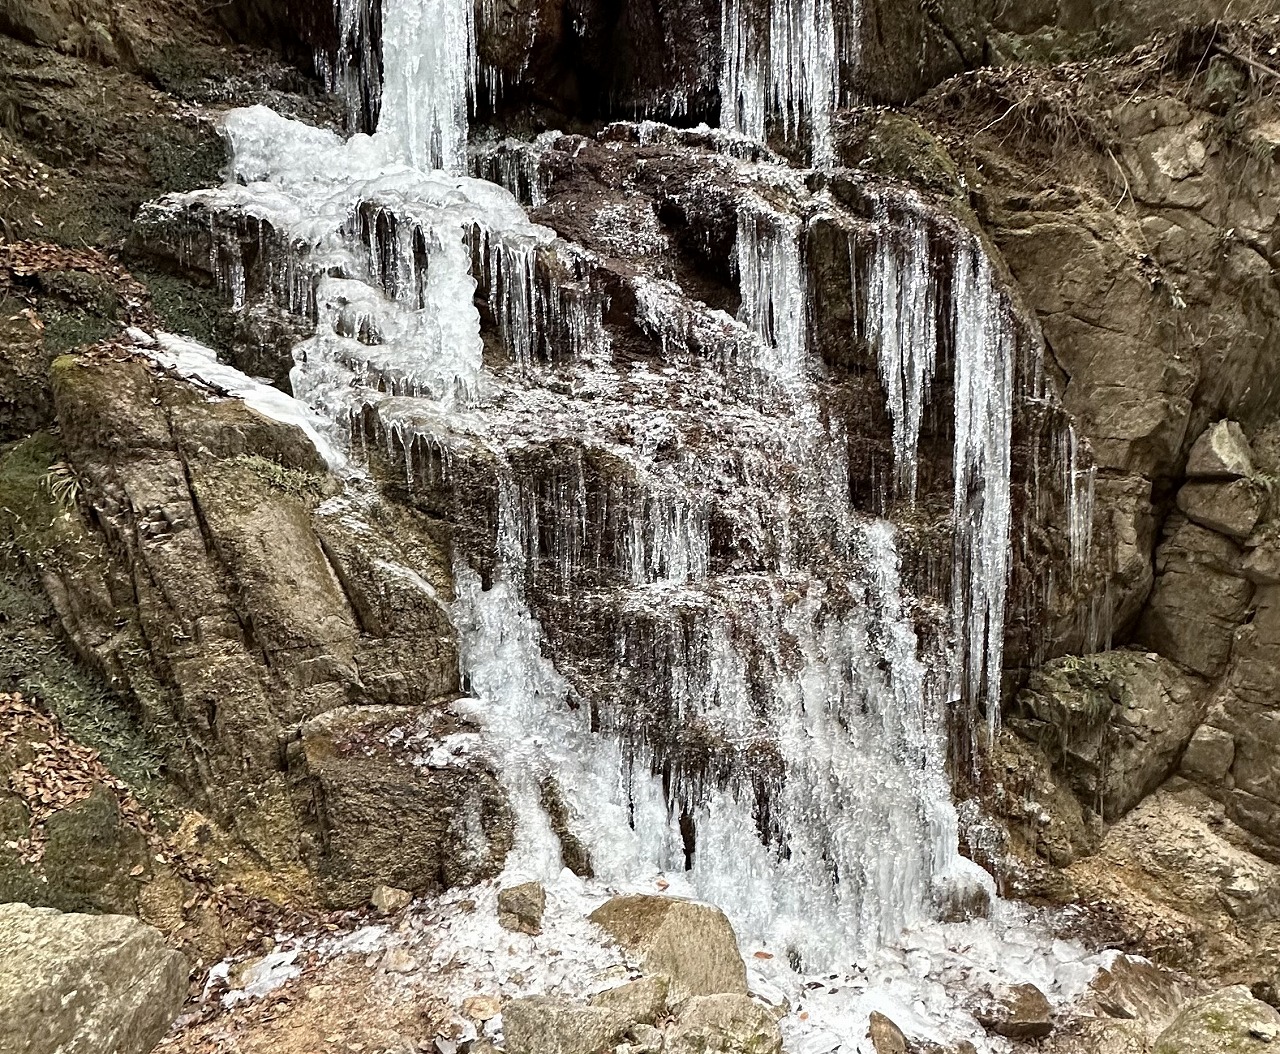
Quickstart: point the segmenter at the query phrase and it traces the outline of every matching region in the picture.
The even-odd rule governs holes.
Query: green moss
[[[324,475],[288,468],[278,462],[255,454],[239,456],[230,460],[230,464],[247,469],[267,485],[303,501],[313,501],[321,497],[325,491],[327,480]]]
[[[155,313],[165,330],[190,337],[212,347],[226,348],[232,344],[234,337],[234,320],[225,300],[212,284],[199,284],[191,279],[135,267],[132,274],[149,288]]]
[[[127,783],[151,806],[163,800],[165,792],[160,779],[163,757],[137,726],[124,700],[101,679],[78,664],[60,633],[57,617],[34,575],[15,567],[0,568],[0,687],[39,699],[57,716],[72,738],[99,751],[108,768]]]

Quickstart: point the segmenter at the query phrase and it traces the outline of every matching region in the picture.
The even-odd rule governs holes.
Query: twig
[[[1236,60],[1254,69],[1264,73],[1280,81],[1280,71],[1250,57],[1238,53],[1220,44],[1212,44],[1212,49],[1225,56]]]

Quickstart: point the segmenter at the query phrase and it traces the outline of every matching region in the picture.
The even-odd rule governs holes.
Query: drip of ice
[[[760,202],[745,201],[739,206],[736,247],[736,262],[741,293],[740,319],[762,339],[758,346],[767,353],[756,365],[782,379],[798,379],[805,366],[807,347],[807,293],[801,254],[801,219],[770,210]]]
[[[752,17],[751,6],[741,0],[724,0],[722,14],[721,126],[764,142],[771,121],[775,121],[784,140],[794,143],[806,134],[813,166],[828,167],[835,162],[832,120],[840,101],[840,61],[834,12],[831,0],[771,0],[767,26],[759,25]],[[856,40],[856,26],[847,28],[845,38]]]
[[[950,261],[951,294],[940,315],[934,250],[922,206],[912,194],[890,192],[875,201],[876,242],[867,297],[866,337],[877,350],[893,428],[895,467],[899,490],[914,501],[917,482],[917,444],[940,341],[940,321],[950,330],[954,371],[953,526],[954,554],[951,591],[956,639],[964,649],[958,659],[956,694],[976,706],[985,701],[989,735],[994,735],[999,719],[1006,590],[1009,571],[1010,489],[1010,452],[1013,411],[1015,340],[1009,314],[992,276],[990,262],[975,236],[957,231]]]
[[[473,3],[469,0],[413,0],[409,2],[383,3],[378,0],[334,0],[339,44],[335,57],[319,64],[326,73],[326,87],[340,92],[346,99],[352,125],[371,124],[376,113],[379,134],[390,155],[421,169],[444,169],[458,174],[467,170],[468,99],[475,96],[477,73]],[[379,68],[373,24],[381,16],[381,64]]]
[[[952,603],[958,639],[965,642],[967,653],[963,658],[964,696],[972,701],[985,700],[989,735],[993,738],[999,722],[1006,590],[1009,570],[1010,480],[1014,338],[1007,314],[992,280],[990,261],[973,240],[958,242],[953,263],[955,350],[955,436],[953,460],[953,526],[956,550]]]
[[[938,344],[936,274],[930,258],[928,230],[920,211],[907,208],[890,212],[889,197],[879,197],[875,204],[875,245],[867,294],[866,328],[869,339],[878,347],[879,365],[893,427],[893,443],[898,489],[912,500],[916,497],[918,465],[916,454],[925,402],[933,375]]]

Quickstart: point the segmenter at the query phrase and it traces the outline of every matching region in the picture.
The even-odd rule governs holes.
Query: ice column
[[[899,491],[915,500],[918,470],[917,448],[925,399],[935,366],[938,341],[936,310],[937,280],[930,262],[928,232],[924,219],[913,209],[904,210],[898,223],[892,222],[887,201],[881,197],[875,205],[876,238],[867,294],[866,329],[870,340],[878,346],[879,365],[893,427],[893,443]]]
[[[764,141],[768,118],[776,118],[783,138],[795,143],[806,130],[813,166],[824,167],[835,163],[831,121],[839,102],[839,64],[834,13],[831,0],[772,0],[766,31],[754,21],[747,0],[723,0],[722,25],[721,127]]]
[[[975,239],[965,237],[955,249],[953,279],[955,366],[955,420],[953,514],[955,555],[952,586],[952,605],[957,637],[963,648],[961,677],[964,696],[973,702],[985,698],[989,732],[993,737],[999,722],[1005,603],[1009,567],[1010,479],[1014,337],[1003,304],[993,284],[990,262]]]

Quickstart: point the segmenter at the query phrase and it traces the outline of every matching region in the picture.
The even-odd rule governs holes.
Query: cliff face
[[[924,652],[948,633],[936,606],[954,596],[956,392],[956,326],[937,305],[943,356],[925,387],[912,502],[902,487],[885,373],[867,335],[880,222],[915,223],[942,305],[955,303],[958,245],[982,249],[1012,323],[1011,534],[999,742],[971,754],[978,702],[952,716],[954,785],[1003,821],[998,840],[965,830],[966,848],[1015,894],[1096,905],[1125,945],[1274,999],[1280,922],[1280,510],[1280,234],[1280,29],[1265,8],[1151,5],[833,4],[831,168],[788,183],[760,172],[817,150],[812,111],[799,137],[766,113],[757,146],[691,126],[723,123],[726,51],[720,4],[486,4],[476,27],[482,85],[473,134],[478,171],[507,185],[560,240],[531,263],[531,282],[599,299],[613,363],[661,367],[675,338],[714,361],[719,312],[749,318],[753,293],[735,262],[745,208],[795,224],[809,304],[804,325],[823,370],[815,420],[838,440],[851,507],[894,521]],[[222,5],[216,14],[140,1],[130,5],[0,3],[0,284],[7,306],[0,323],[0,688],[23,692],[0,731],[0,895],[65,908],[141,913],[210,959],[246,938],[244,896],[297,905],[358,906],[379,883],[425,893],[497,875],[515,839],[513,806],[493,765],[452,747],[478,730],[450,706],[463,693],[452,610],[460,556],[488,582],[499,560],[503,488],[514,481],[534,528],[529,560],[550,569],[569,543],[553,532],[573,490],[575,564],[527,586],[550,653],[600,726],[652,760],[677,813],[744,770],[756,781],[754,822],[767,834],[778,759],[671,723],[681,704],[666,669],[694,646],[703,611],[637,613],[634,598],[604,596],[636,572],[612,509],[639,491],[629,452],[649,442],[579,400],[581,377],[547,385],[544,414],[572,414],[582,433],[505,449],[507,477],[486,447],[451,453],[447,486],[439,457],[370,414],[348,423],[373,478],[343,485],[302,430],[155,365],[123,328],[187,333],[248,373],[288,390],[292,348],[311,333],[320,307],[292,314],[268,293],[282,281],[278,231],[257,220],[220,227],[196,206],[134,223],[142,203],[220,182],[227,154],[216,121],[227,107],[261,102],[321,126],[351,131],[377,123],[382,58],[353,49],[327,11],[287,3]],[[706,574],[728,584],[773,569],[781,553],[822,554],[827,520],[807,522],[812,536],[782,539],[726,499],[707,531]],[[711,367],[651,384],[650,408],[676,419],[708,466],[745,415]],[[504,362],[510,338],[493,278],[476,291],[486,363]],[[583,819],[550,782],[540,792],[565,857],[591,871],[574,829]],[[802,494],[788,451],[751,467],[781,495]],[[369,253],[391,260],[397,231],[371,210],[361,228]],[[567,299],[545,342],[580,339]],[[743,3],[737,15],[767,41],[768,9]],[[44,803],[41,787],[72,770],[75,793]],[[791,612],[798,598],[761,590],[752,602]],[[354,88],[343,101],[324,93],[320,79]],[[378,40],[381,11],[356,5]],[[656,315],[655,282],[677,289]],[[609,123],[642,116],[687,128]],[[53,742],[60,769],[35,764]],[[371,386],[403,395],[390,373]]]

